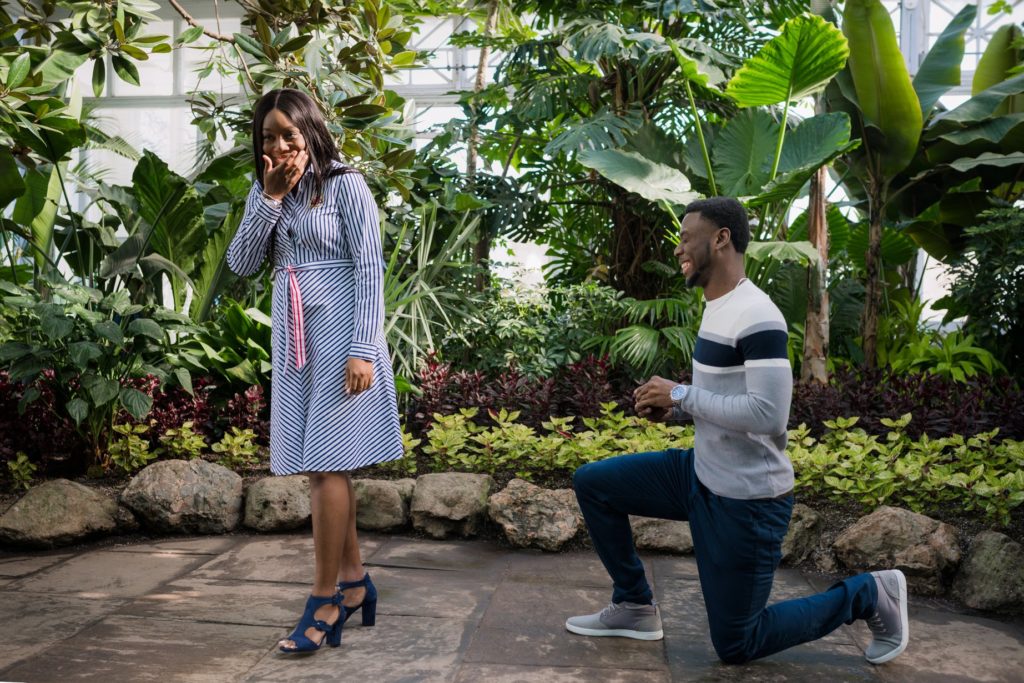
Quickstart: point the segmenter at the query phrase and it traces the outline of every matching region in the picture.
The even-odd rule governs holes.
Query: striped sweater
[[[732,292],[707,302],[693,356],[693,384],[678,407],[692,416],[695,426],[695,471],[701,482],[713,493],[730,498],[745,499],[771,498],[791,490],[794,482],[793,469],[786,452],[787,428],[792,392],[792,373],[787,354],[787,326],[782,314],[765,293],[748,280],[743,280]]]

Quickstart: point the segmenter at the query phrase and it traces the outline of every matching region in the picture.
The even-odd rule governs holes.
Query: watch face
[[[686,390],[684,385],[677,385],[670,391],[670,396],[673,401],[679,401],[684,397]]]

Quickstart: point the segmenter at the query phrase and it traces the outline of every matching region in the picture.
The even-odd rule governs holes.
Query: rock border
[[[68,480],[50,480],[32,488],[0,516],[0,542],[24,548],[50,548],[140,530],[156,534],[194,533],[217,534],[240,528],[267,533],[309,528],[308,478],[266,476],[243,488],[240,476],[224,468],[196,460],[157,462],[136,474],[115,499]],[[1003,534],[985,530],[969,541],[963,554],[956,528],[902,508],[883,506],[853,522],[834,537],[822,533],[820,515],[805,505],[797,504],[783,547],[782,565],[795,566],[810,558],[818,570],[833,576],[895,567],[905,571],[914,594],[951,597],[969,608],[1024,616],[1024,547]],[[515,478],[499,491],[489,475],[454,473],[425,474],[415,479],[357,479],[353,483],[359,505],[358,528],[384,532],[418,531],[435,538],[473,537],[486,527],[502,533],[510,545],[556,552],[573,540],[587,539],[586,527],[571,489],[549,490]],[[687,523],[631,517],[636,545],[641,550],[690,555],[694,548]]]

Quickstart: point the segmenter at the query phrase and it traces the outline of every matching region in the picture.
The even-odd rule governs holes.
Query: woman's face
[[[306,143],[299,128],[280,110],[273,109],[264,117],[262,133],[263,137],[262,141],[263,153],[269,156],[275,166],[301,151],[306,149]]]

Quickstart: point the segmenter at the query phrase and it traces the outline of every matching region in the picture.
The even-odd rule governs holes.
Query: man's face
[[[683,218],[679,244],[673,252],[679,263],[681,271],[685,279],[685,284],[689,287],[705,287],[709,281],[714,265],[714,261],[712,253],[712,238],[717,230],[712,224],[704,219],[699,212],[686,214]]]

